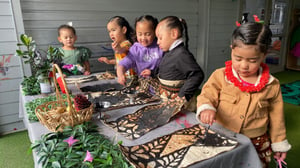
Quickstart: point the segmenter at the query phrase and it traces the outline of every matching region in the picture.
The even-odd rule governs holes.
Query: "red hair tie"
[[[242,25],[237,21],[236,22],[236,26],[239,27]]]

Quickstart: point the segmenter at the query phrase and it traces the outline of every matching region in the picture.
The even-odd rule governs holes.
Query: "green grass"
[[[30,146],[30,142],[27,131],[23,131],[15,133],[6,135],[0,137],[0,168],[33,168],[34,166],[33,158],[32,153],[28,152]]]
[[[299,123],[300,115],[300,106],[295,105],[286,103],[284,105],[287,134],[287,138],[289,142],[292,146],[292,149],[288,152],[286,161],[288,165],[288,167],[294,168],[295,167],[299,167],[299,164],[297,160],[299,158],[300,148],[300,121]],[[298,80],[300,80],[300,72],[298,71],[283,71],[285,72],[280,72],[272,75],[279,79],[281,84],[288,83]]]
[[[10,134],[0,137],[0,168],[33,168],[34,166],[32,154],[28,154],[28,150],[30,146],[30,142],[29,140],[27,131],[24,131]],[[288,153],[286,161],[288,163],[288,167],[294,168],[299,167],[297,159],[298,159],[300,151],[300,122],[298,121],[300,118],[300,106],[285,103],[285,114],[287,133],[287,138],[290,144],[292,144],[292,149]],[[280,72],[273,75],[280,80],[281,84],[292,82],[296,80],[300,80],[300,72],[296,71],[283,71],[285,72]],[[273,162],[271,165],[272,168],[275,167]]]

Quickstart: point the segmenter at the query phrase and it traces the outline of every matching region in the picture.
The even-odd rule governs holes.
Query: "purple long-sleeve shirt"
[[[145,69],[148,69],[153,70],[157,68],[162,58],[163,54],[163,52],[159,47],[156,42],[156,40],[154,40],[152,44],[146,47],[142,46],[140,43],[136,42],[133,45],[130,49],[128,55],[119,62],[119,66],[120,65],[124,67],[126,71],[131,68],[134,68],[138,75]]]

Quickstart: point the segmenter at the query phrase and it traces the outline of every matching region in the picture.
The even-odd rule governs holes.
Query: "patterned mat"
[[[141,79],[133,78],[128,81],[126,87],[117,83],[112,83],[112,82],[86,86],[82,86],[78,84],[76,86],[80,91],[85,93],[89,95],[90,100],[96,105],[96,111],[103,112],[116,109],[133,106],[146,104],[155,102],[159,102],[161,100],[159,96],[154,94],[150,88],[152,85],[150,84],[152,79]],[[101,104],[109,104],[108,107],[103,108]]]
[[[153,140],[147,143],[135,146],[124,146],[120,145],[120,148],[123,154],[132,165],[139,168],[147,168],[166,167],[171,168],[186,167],[201,161],[207,159],[211,158],[223,152],[230,151],[238,145],[238,142],[225,136],[219,134],[211,130],[207,130],[202,126],[197,124],[192,127],[183,129],[175,132],[168,135],[163,136]]]
[[[133,106],[146,104],[160,101],[160,97],[151,95],[149,92],[142,92],[136,93],[134,97],[132,98],[131,98],[125,93],[121,91],[108,91],[110,92],[106,92],[92,93],[91,94],[93,98],[93,103],[96,104],[96,110],[100,111],[101,109],[101,112],[128,107]],[[104,103],[102,102],[109,102],[109,107],[105,108],[103,108],[100,104]]]
[[[129,139],[136,139],[140,137],[151,130],[167,123],[171,118],[173,116],[180,112],[184,103],[184,101],[173,99],[171,100],[165,101],[159,104],[149,105],[146,106],[141,108],[135,112],[134,113],[123,116],[113,121],[108,121],[104,120],[103,123],[111,127],[116,131],[121,134],[125,137]]]
[[[300,105],[300,81],[295,81],[295,82],[284,84],[281,85],[281,88],[283,99],[284,102],[297,105]]]

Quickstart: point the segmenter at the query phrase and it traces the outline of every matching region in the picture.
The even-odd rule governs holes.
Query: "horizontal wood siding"
[[[20,58],[14,55],[17,48],[17,38],[14,20],[11,4],[11,0],[0,0],[0,37],[0,74],[0,134],[13,131],[16,129],[23,129],[24,127],[23,122],[19,118],[19,86],[22,80],[23,74],[22,76],[20,65]]]
[[[236,28],[235,23],[237,19],[238,7],[238,1],[226,0],[210,0],[210,19],[209,28],[210,26],[209,33],[208,45],[207,76],[209,76],[215,69],[225,66],[224,62],[230,59],[230,52],[231,54],[230,45],[230,41],[232,32]]]
[[[113,57],[113,52],[110,45],[111,41],[108,35],[106,28],[107,21],[113,16],[118,15],[125,17],[133,27],[135,18],[145,14],[149,14],[160,19],[168,15],[174,15],[186,19],[189,28],[190,44],[190,50],[196,55],[197,44],[198,8],[198,0],[191,0],[187,1],[177,0],[167,0],[161,1],[157,0],[149,1],[131,0],[125,2],[121,0],[86,0],[84,1],[80,0],[22,0],[21,4],[24,22],[25,32],[35,39],[40,48],[45,49],[50,45],[56,46],[60,46],[57,40],[57,27],[68,22],[72,22],[77,32],[78,38],[76,45],[80,45],[85,46],[91,49],[93,53],[90,60],[92,72],[104,71],[108,69],[113,69],[113,66],[108,66],[97,61],[97,58],[101,56]]]

